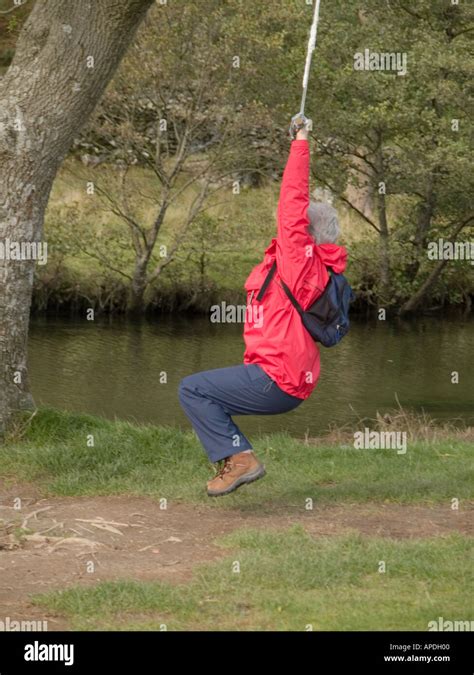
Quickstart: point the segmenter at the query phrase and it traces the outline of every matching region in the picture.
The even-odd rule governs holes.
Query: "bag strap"
[[[267,275],[264,281],[257,297],[257,301],[261,301],[274,275],[276,271],[277,266],[275,260]]]
[[[304,312],[301,306],[296,299],[292,293],[289,288],[282,279],[280,279],[280,283],[288,298],[292,304],[301,316],[305,313]]]
[[[277,266],[275,260],[264,281],[257,297],[257,301],[261,301],[276,271]],[[301,316],[305,313],[301,306],[296,299],[289,288],[284,281],[280,278],[280,283],[288,298],[292,304]],[[327,267],[329,277],[331,277],[334,271],[329,267]]]
[[[305,315],[303,309],[294,296],[289,288],[281,278],[280,283],[288,298],[292,304],[301,316]],[[331,267],[326,267],[327,271],[328,271],[329,279],[333,276],[334,272]]]

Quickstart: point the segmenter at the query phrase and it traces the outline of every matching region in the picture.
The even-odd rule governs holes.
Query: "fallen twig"
[[[53,506],[48,506],[36,510],[27,515],[24,519],[21,526],[23,529],[27,527],[26,526],[28,522],[32,517],[36,517],[39,513],[44,512],[51,509],[52,507]]]

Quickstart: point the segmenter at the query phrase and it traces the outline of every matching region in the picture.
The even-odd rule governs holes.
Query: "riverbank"
[[[245,302],[244,283],[253,266],[261,261],[265,250],[275,233],[275,218],[280,182],[267,180],[258,188],[242,187],[238,194],[226,189],[182,234],[181,227],[196,196],[195,187],[185,189],[177,202],[169,207],[148,267],[142,305],[135,313],[152,315],[164,313],[209,314],[209,308],[216,303],[241,304]],[[128,221],[119,215],[122,211],[84,188],[92,183],[117,192],[117,172],[112,166],[85,167],[76,159],[69,157],[55,181],[45,220],[44,240],[48,245],[48,264],[37,265],[32,308],[37,315],[56,314],[83,316],[90,307],[100,314],[122,314],[128,311],[132,281],[137,270],[137,259]],[[354,212],[339,204],[338,209],[342,232],[341,242],[349,251],[347,275],[358,297],[352,306],[353,314],[375,312],[380,303],[378,247],[377,237],[367,223]],[[426,256],[415,262],[413,247],[401,238],[392,239],[390,251],[390,297],[384,298],[383,307],[391,314],[395,314],[432,272],[434,263]],[[474,288],[469,260],[451,261],[427,292],[425,300],[412,314],[439,313],[453,308],[463,312],[470,312]],[[143,168],[133,167],[130,171],[134,187],[132,193],[135,216],[143,228],[156,217],[156,202],[141,195],[157,195],[153,174]],[[391,207],[391,217],[398,219],[396,199]],[[418,271],[415,279],[413,273],[414,265]]]
[[[0,449],[1,476],[35,483],[45,494],[67,496],[130,494],[209,504],[202,487],[212,473],[202,449],[193,433],[172,428],[140,425],[43,408]],[[271,507],[275,499],[284,501],[287,506],[304,508],[306,498],[311,497],[319,504],[384,500],[400,503],[440,503],[455,496],[459,499],[469,498],[472,486],[472,454],[474,435],[472,427],[457,432],[449,427],[436,428],[422,423],[418,428],[406,429],[408,440],[406,453],[393,449],[354,449],[354,434],[342,433],[333,437],[299,440],[284,434],[265,435],[255,440],[256,451],[268,467],[268,477],[243,493],[246,506]],[[240,493],[217,503],[216,508],[222,503],[243,503]],[[401,423],[404,428],[410,421],[406,417]],[[396,429],[394,417],[390,429]]]
[[[347,433],[319,439],[296,440],[282,433],[258,438],[255,449],[268,468],[265,479],[221,500],[209,500],[203,489],[211,470],[194,435],[171,428],[137,425],[43,408],[17,430],[0,450],[0,566],[3,570],[0,594],[0,616],[45,622],[48,630],[372,630],[426,630],[441,617],[469,620],[471,612],[468,575],[472,550],[472,454],[474,431],[411,424],[412,440],[403,456],[392,450],[355,450]]]

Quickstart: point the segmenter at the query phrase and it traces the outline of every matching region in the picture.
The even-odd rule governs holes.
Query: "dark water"
[[[242,363],[243,350],[240,325],[212,324],[206,319],[168,319],[138,324],[117,321],[103,323],[82,321],[34,320],[30,334],[30,368],[33,392],[37,403],[114,418],[123,418],[168,425],[188,426],[177,399],[177,386],[183,376],[201,370]],[[306,431],[315,436],[333,425],[341,426],[396,406],[396,397],[404,407],[419,411],[423,410],[438,419],[459,418],[470,423],[474,422],[474,392],[472,370],[474,322],[421,319],[414,322],[388,324],[375,322],[354,324],[350,335],[338,346],[330,350],[322,350],[322,375],[313,396],[295,411],[286,415],[263,418],[238,418],[244,431],[262,433],[283,429],[301,437]],[[459,371],[459,384],[451,384],[451,371]],[[160,383],[160,375],[167,373],[167,383]]]

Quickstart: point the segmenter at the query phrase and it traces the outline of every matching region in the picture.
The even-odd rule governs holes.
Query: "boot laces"
[[[216,470],[216,478],[223,478],[225,474],[231,471],[233,465],[232,463],[232,459],[233,458],[229,457],[224,460],[224,461],[220,468]]]

